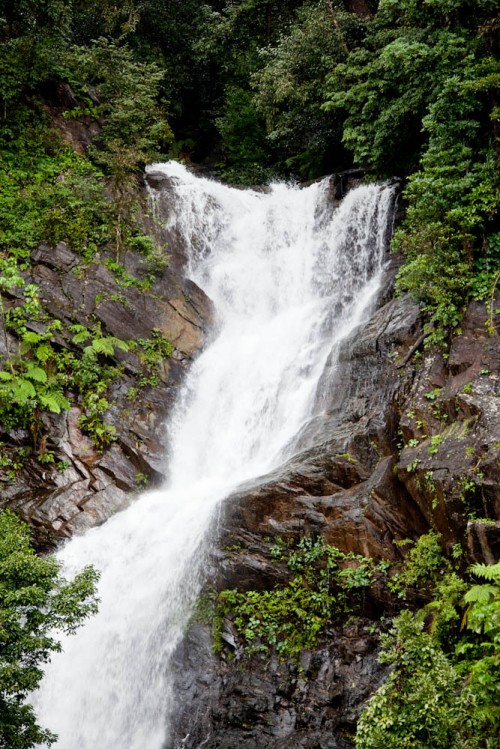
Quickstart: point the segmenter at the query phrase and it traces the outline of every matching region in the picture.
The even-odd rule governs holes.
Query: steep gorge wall
[[[448,354],[422,349],[422,320],[419,307],[408,298],[391,299],[394,269],[388,270],[379,306],[367,324],[356,330],[330,358],[320,384],[315,415],[297,438],[295,457],[275,472],[245,487],[225,502],[213,532],[215,541],[206,589],[270,590],[288,580],[289,572],[272,557],[271,546],[277,538],[296,542],[306,536],[320,536],[343,551],[399,562],[402,550],[393,542],[417,537],[432,527],[441,534],[447,552],[458,542],[468,550],[469,558],[491,562],[500,555],[500,525],[498,399],[500,360],[498,333],[486,330],[489,312],[483,304],[472,303]],[[28,280],[38,284],[44,309],[67,324],[99,322],[104,332],[122,339],[148,338],[156,328],[175,345],[173,355],[160,364],[157,384],[144,386],[137,397],[129,398],[129,388],[137,388],[142,366],[133,352],[115,352],[123,374],[111,387],[108,420],[117,429],[117,442],[99,453],[77,425],[82,411],[77,402],[66,414],[42,416],[48,436],[45,448],[68,465],[60,472],[30,456],[13,480],[1,482],[0,504],[17,510],[34,525],[42,547],[99,524],[129,503],[138,489],[138,475],[159,483],[164,477],[164,422],[186,367],[202,346],[211,321],[211,303],[195,285],[182,277],[185,258],[175,236],[166,233],[145,215],[144,222],[171,255],[169,267],[158,272],[151,290],[119,286],[115,275],[99,261],[86,268],[66,245],[40,246],[34,251]],[[249,749],[350,748],[355,725],[363,704],[385,676],[377,661],[378,633],[400,605],[381,584],[369,589],[360,618],[330,624],[318,648],[303,653],[299,663],[281,661],[275,656],[247,658],[230,618],[223,621],[223,653],[214,656],[210,625],[199,621],[192,624],[175,656],[178,707],[168,748],[200,746]],[[129,275],[140,278],[148,272],[144,259],[129,251],[120,260]],[[5,430],[0,426],[0,441],[9,446],[24,446],[31,437],[22,430]],[[332,202],[338,201],[346,187],[344,179],[332,180]],[[167,191],[158,210],[169,211]],[[69,344],[62,338],[56,341],[62,348]]]
[[[332,379],[326,370],[318,397],[318,412],[299,439],[296,456],[272,475],[255,482],[226,501],[215,532],[216,541],[206,594],[215,589],[268,590],[285,585],[291,573],[273,557],[273,545],[279,539],[296,544],[303,536],[320,536],[343,551],[399,562],[403,556],[398,541],[416,538],[432,528],[441,534],[446,551],[461,543],[469,560],[493,562],[500,554],[499,335],[487,331],[488,310],[480,303],[471,304],[464,319],[461,334],[453,339],[449,353],[422,350],[422,321],[419,309],[409,298],[387,300],[367,323],[354,332],[331,362],[342,374]],[[210,624],[194,621],[176,655],[178,709],[169,748],[202,746],[212,749],[344,749],[351,747],[357,719],[367,698],[379,686],[386,673],[377,660],[378,636],[403,604],[378,580],[365,596],[361,616],[331,623],[316,649],[303,652],[299,661],[279,659],[276,653],[248,656],[230,615],[222,622],[222,655],[214,655]]]
[[[84,410],[79,398],[71,398],[72,408],[58,415],[43,413],[43,445],[33,445],[33,436],[25,429],[0,427],[0,441],[6,456],[15,455],[15,450],[25,447],[29,452],[15,473],[0,475],[0,505],[17,511],[34,526],[37,542],[42,548],[54,545],[59,537],[68,537],[100,524],[126,505],[145,483],[160,483],[165,477],[165,443],[164,424],[189,361],[201,348],[211,315],[211,303],[198,287],[167,266],[156,272],[152,287],[146,290],[130,283],[124,285],[104,263],[108,256],[98,257],[88,265],[63,242],[54,247],[42,244],[33,252],[26,282],[36,284],[46,320],[59,319],[64,327],[79,324],[91,328],[99,325],[102,333],[126,341],[148,340],[156,332],[172,343],[173,355],[159,361],[152,378],[136,353],[117,350],[107,359],[110,364],[119,367],[120,377],[109,386],[106,396],[111,406],[104,419],[116,429],[116,442],[100,452],[78,424]],[[128,250],[119,260],[128,277],[140,281],[149,275],[147,258]],[[71,351],[81,358],[84,344],[75,344],[56,332],[53,341],[57,349]],[[28,329],[41,334],[45,331],[47,322],[28,323]],[[10,352],[18,350],[18,340],[10,334],[7,343]],[[15,288],[8,296],[12,307],[17,303]],[[0,336],[0,356],[7,354],[5,342]],[[54,457],[50,463],[43,462],[43,456],[48,453]]]

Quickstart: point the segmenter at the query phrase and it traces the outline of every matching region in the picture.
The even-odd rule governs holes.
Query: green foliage
[[[155,371],[165,359],[169,358],[174,353],[174,348],[171,342],[162,334],[160,330],[154,329],[149,339],[138,339],[136,343],[136,349],[139,359],[142,364],[146,365],[150,373]]]
[[[52,333],[50,327],[44,336],[21,328],[20,332],[21,338],[20,355],[10,358],[7,363],[8,368],[0,370],[0,418],[7,429],[16,425],[29,426],[36,439],[37,423],[40,411],[49,411],[57,415],[71,406],[65,395],[59,379],[50,365],[53,353],[52,347],[48,342]]]
[[[51,653],[61,650],[57,635],[62,632],[72,633],[89,616],[97,611],[95,592],[98,575],[90,566],[69,582],[62,577],[59,564],[54,557],[39,558],[30,545],[30,529],[10,512],[0,512],[0,637],[1,649],[0,672],[0,745],[12,749],[28,749],[37,745],[49,745],[55,741],[54,734],[38,725],[33,709],[27,701],[40,682],[43,674],[42,667],[50,658]]]
[[[82,404],[84,411],[78,422],[82,430],[90,436],[97,450],[101,451],[117,440],[116,430],[114,426],[104,421],[102,417],[105,412],[109,409],[111,405],[105,397],[101,397],[102,388],[98,388],[96,392],[91,392],[87,394],[83,400]]]
[[[344,129],[344,142],[353,151],[356,162],[373,168],[380,174],[389,174],[413,167],[422,143],[421,123],[430,106],[441,93],[444,85],[468,64],[470,54],[481,49],[482,40],[477,38],[477,27],[487,18],[494,5],[490,2],[480,2],[472,14],[469,0],[457,0],[451,13],[448,6],[442,15],[438,8],[447,6],[447,0],[423,4],[416,0],[406,0],[396,3],[392,0],[381,0],[377,13],[368,26],[368,34],[363,46],[353,50],[346,63],[336,67],[330,76],[327,109],[340,109],[345,111],[347,116]]]
[[[103,37],[99,37],[92,45],[72,48],[65,61],[74,76],[81,79],[83,85],[94,86],[103,101],[98,107],[98,114],[104,118],[104,126],[100,135],[100,140],[107,145],[118,143],[123,147],[134,148],[145,157],[163,140],[166,145],[170,141],[171,132],[157,104],[158,86],[164,74],[154,63],[141,62],[134,58],[132,50],[125,43]]]
[[[500,69],[494,53],[494,3],[489,0],[473,3],[468,0],[436,0],[432,2],[381,0],[377,13],[368,26],[368,33],[363,45],[353,50],[345,63],[337,65],[328,78],[326,109],[345,115],[343,142],[353,152],[355,161],[372,169],[379,175],[410,174],[404,195],[408,208],[405,222],[396,233],[394,245],[406,254],[407,260],[399,275],[398,289],[408,290],[424,302],[430,318],[428,343],[444,343],[448,331],[458,326],[465,301],[471,297],[487,298],[498,269],[497,244],[493,221],[499,206],[499,176],[495,165],[498,140],[495,89],[500,79]]]
[[[295,9],[302,4],[301,0],[269,2],[265,0],[245,0],[239,3],[225,0],[221,3],[207,2],[200,4],[201,20],[200,35],[194,45],[195,54],[203,71],[203,79],[200,88],[207,87],[207,73],[209,77],[208,88],[212,87],[212,101],[206,103],[210,121],[209,127],[216,128],[219,135],[222,158],[219,162],[219,168],[225,178],[238,183],[253,184],[269,180],[276,172],[273,162],[272,144],[268,143],[264,116],[257,110],[251,88],[251,76],[263,66],[261,49],[277,40],[292,19]]]
[[[124,341],[113,336],[103,336],[100,327],[91,332],[84,326],[80,324],[70,325],[70,331],[74,333],[71,340],[75,344],[85,343],[83,342],[90,340],[90,344],[84,348],[84,356],[94,361],[97,354],[102,354],[112,357],[115,353],[115,349],[127,352],[129,351],[129,345]]]
[[[44,334],[36,333],[20,327],[20,355],[11,357],[7,362],[8,368],[0,370],[0,412],[3,426],[7,430],[15,426],[26,426],[30,428],[36,446],[40,421],[40,411],[47,411],[57,414],[71,406],[65,392],[80,393],[85,412],[81,419],[81,426],[93,439],[98,449],[103,449],[116,439],[114,427],[102,421],[102,415],[111,405],[101,395],[120,374],[119,368],[105,362],[116,355],[116,350],[127,352],[130,346],[124,341],[113,336],[104,336],[98,326],[91,331],[81,324],[70,326],[69,331],[63,331],[60,321],[53,321]],[[61,350],[54,345],[53,335],[56,330],[60,334],[71,334],[71,343],[78,344],[88,342],[80,356],[66,349]]]
[[[467,691],[459,692],[461,684],[459,675],[433,638],[423,630],[422,617],[416,617],[409,611],[404,611],[395,621],[390,633],[381,637],[383,649],[379,660],[393,667],[387,680],[371,699],[358,724],[356,739],[356,749],[448,749],[454,749],[459,746],[478,747],[471,730],[471,709],[474,703]]]
[[[478,718],[481,734],[486,737],[486,745],[498,749],[500,732],[500,681],[498,677],[500,670],[500,561],[493,565],[476,564],[471,569],[472,574],[487,582],[472,585],[464,596],[464,601],[467,606],[463,619],[463,625],[467,631],[472,632],[472,642],[464,638],[456,646],[456,653],[466,659],[460,663],[461,671],[467,676],[469,688],[476,701]]]
[[[404,572],[402,574],[402,579],[405,585],[428,584],[435,580],[442,570],[447,569],[447,564],[440,541],[440,536],[431,530],[426,534],[422,535],[412,547],[406,560]]]
[[[245,184],[258,184],[269,181],[272,176],[272,170],[266,167],[270,160],[270,155],[262,118],[256,110],[251,92],[241,87],[230,87],[226,93],[226,98],[223,116],[216,121],[223,140],[225,162],[221,172],[223,177],[230,182]]]
[[[26,260],[31,250],[43,240],[53,244],[64,240],[75,251],[88,260],[94,255],[98,247],[109,241],[109,218],[104,196],[103,172],[86,158],[75,153],[63,144],[58,132],[49,127],[42,113],[25,106],[19,108],[7,127],[0,128],[0,251]]]
[[[3,0],[0,4],[0,104],[5,118],[24,92],[48,78],[53,70],[53,55],[55,49],[61,50],[66,46],[71,16],[71,4],[60,0],[23,0],[13,3],[8,0]]]
[[[444,439],[443,435],[433,435],[430,440],[430,444],[428,448],[428,453],[433,456],[439,452],[439,447],[442,443]]]
[[[433,571],[435,599],[416,615],[406,610],[395,620],[392,631],[382,638],[381,662],[391,665],[392,669],[384,685],[377,691],[365,710],[358,725],[356,749],[373,749],[381,747],[440,747],[452,749],[463,746],[477,748],[498,749],[500,732],[499,683],[500,661],[500,564],[491,565],[475,564],[470,571],[485,583],[469,585],[448,567],[438,572],[436,548],[431,554],[430,567]],[[429,632],[423,630],[424,615],[432,617]],[[465,608],[460,630],[460,613]]]
[[[163,113],[158,105],[158,88],[164,74],[155,63],[138,61],[129,47],[122,41],[101,37],[90,45],[75,47],[68,52],[64,61],[70,75],[76,78],[84,88],[90,86],[96,90],[101,102],[95,113],[105,120],[99,138],[101,148],[93,151],[93,157],[109,174],[108,185],[111,195],[109,207],[111,221],[113,226],[112,239],[117,257],[134,234],[137,205],[137,173],[155,154],[157,148],[167,148],[173,138],[172,133]]]
[[[256,106],[265,118],[269,141],[282,166],[299,174],[302,179],[311,179],[323,173],[334,148],[339,151],[342,131],[341,119],[325,112],[322,106],[325,96],[325,77],[335,65],[345,59],[351,45],[359,41],[363,25],[360,17],[345,10],[342,2],[329,3],[323,2],[308,2],[297,10],[295,19],[287,31],[280,36],[275,45],[263,48],[261,55],[265,66],[253,76]]]
[[[23,447],[15,447],[8,445],[3,442],[0,442],[0,481],[11,482],[15,480],[19,472],[22,468],[26,458],[29,453],[29,448]]]
[[[214,642],[221,642],[217,631],[222,625],[224,616],[230,616],[243,639],[247,653],[266,652],[273,647],[281,657],[296,656],[304,649],[314,647],[330,621],[341,615],[355,611],[360,605],[364,591],[374,580],[375,565],[370,559],[360,556],[344,554],[334,547],[326,545],[321,538],[314,540],[306,538],[294,550],[275,545],[273,556],[276,560],[285,561],[293,576],[289,583],[269,591],[250,591],[224,590],[219,594],[215,622]]]

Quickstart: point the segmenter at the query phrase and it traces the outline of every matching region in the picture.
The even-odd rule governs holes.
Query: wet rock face
[[[483,304],[472,303],[463,322],[462,333],[451,342],[448,360],[439,352],[424,356],[415,375],[413,385],[401,410],[401,429],[404,446],[399,459],[398,475],[429,524],[440,533],[447,549],[467,538],[471,558],[491,563],[492,558],[497,559],[500,540],[500,525],[494,523],[500,519],[500,351],[497,334],[487,334],[487,313]]]
[[[41,304],[50,317],[60,319],[65,327],[77,323],[90,327],[99,323],[103,333],[127,341],[151,338],[153,331],[158,331],[174,345],[173,355],[159,364],[156,384],[137,388],[143,369],[135,353],[116,350],[113,363],[121,365],[122,375],[111,387],[106,396],[113,406],[104,418],[116,428],[117,441],[103,452],[97,451],[89,438],[83,434],[78,424],[82,411],[78,400],[73,399],[73,408],[61,415],[43,414],[46,435],[43,450],[52,454],[59,465],[59,471],[51,464],[41,464],[31,456],[13,480],[0,480],[0,506],[16,510],[35,527],[40,546],[50,545],[56,537],[81,533],[103,522],[127,504],[142,482],[158,482],[163,478],[165,445],[164,423],[188,363],[201,347],[211,314],[211,303],[197,286],[166,268],[157,273],[152,288],[145,291],[133,285],[120,285],[115,276],[101,261],[86,267],[81,264],[81,259],[62,242],[55,247],[41,245],[33,252],[29,281],[38,284]],[[149,272],[142,256],[128,252],[119,260],[130,277],[141,279]],[[0,424],[0,442],[14,448],[32,444],[31,436],[22,430],[5,431]],[[56,334],[55,345],[77,351],[78,347]],[[10,336],[9,349],[15,352],[18,342]],[[43,333],[44,324],[34,323],[31,327]],[[0,356],[4,353],[5,342],[0,340]]]
[[[393,300],[377,311],[369,323],[356,331],[331,357],[319,387],[316,415],[298,438],[296,456],[274,474],[228,501],[225,513],[227,533],[232,536],[238,529],[257,534],[298,539],[303,535],[321,534],[327,542],[344,550],[379,558],[396,558],[397,552],[391,541],[425,532],[427,526],[423,515],[395,475],[398,409],[398,404],[406,399],[409,383],[406,371],[398,370],[393,362],[420,334],[419,310],[410,300]],[[333,367],[342,373],[340,377],[331,377]]]
[[[377,661],[377,639],[371,631],[368,622],[358,621],[348,626],[329,632],[330,643],[313,652],[305,651],[298,663],[285,664],[272,657],[264,661],[255,658],[250,661],[242,654],[237,652],[233,661],[220,660],[212,655],[210,632],[206,626],[197,624],[190,631],[176,655],[176,665],[179,670],[179,679],[176,688],[179,707],[174,718],[174,732],[177,738],[167,746],[194,748],[202,745],[211,749],[343,749],[352,746],[349,737],[353,732],[363,704],[373,689],[381,683],[383,671]]]
[[[492,563],[500,553],[498,386],[500,376],[498,335],[486,335],[484,306],[472,304],[465,318],[462,335],[453,340],[448,360],[438,351],[423,354],[420,309],[407,298],[387,302],[331,356],[319,388],[315,415],[297,439],[295,457],[271,475],[252,482],[226,501],[218,521],[210,587],[218,589],[270,590],[288,581],[290,573],[273,559],[270,547],[277,537],[298,542],[302,537],[319,535],[342,550],[397,561],[401,551],[394,541],[417,537],[433,528],[441,533],[447,549],[460,542],[471,560]],[[201,623],[192,626],[178,649],[174,664],[178,705],[167,749],[207,747],[211,749],[346,749],[353,746],[352,739],[362,706],[386,675],[377,660],[377,638],[373,632],[383,626],[384,617],[396,614],[398,605],[381,583],[371,587],[363,606],[363,618],[330,627],[315,652],[304,652],[300,663],[280,662],[275,655],[246,657],[230,618],[224,621],[222,656],[212,654],[210,629]],[[342,376],[330,376],[337,366]]]

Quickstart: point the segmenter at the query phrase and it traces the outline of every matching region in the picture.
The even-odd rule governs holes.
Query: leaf
[[[42,362],[46,362],[49,359],[53,357],[54,351],[51,345],[47,343],[42,343],[36,350],[35,355],[38,360]]]
[[[32,331],[28,331],[23,334],[22,339],[24,343],[30,344],[32,345],[37,343],[41,340],[42,336],[39,334]]]
[[[111,356],[113,356],[114,352],[113,339],[111,338],[102,338],[93,340],[92,347],[96,352]]]
[[[464,597],[464,601],[469,604],[474,603],[482,603],[487,602],[499,594],[499,588],[496,586],[486,584],[484,585],[474,585],[467,592]]]
[[[54,397],[48,394],[40,394],[39,399],[40,402],[43,407],[53,413],[59,414],[61,412],[61,408]]]
[[[85,328],[84,330],[79,332],[72,337],[72,343],[77,344],[78,344],[85,342],[89,337],[90,339],[91,335],[89,331]]]
[[[2,370],[0,370],[0,381],[5,381],[5,382],[14,380],[12,374],[6,371]]]
[[[43,368],[35,366],[30,366],[27,370],[24,377],[39,383],[47,383],[47,374]]]
[[[113,338],[113,343],[114,347],[126,352],[130,351],[129,350],[129,346],[126,342],[122,340],[117,338]]]
[[[53,393],[45,393],[39,395],[39,400],[41,405],[47,410],[53,413],[59,414],[62,410],[57,394]]]
[[[486,580],[492,581],[496,581],[500,582],[500,562],[496,562],[498,563],[492,565],[488,565],[480,563],[475,564],[470,567],[470,571],[476,576]]]
[[[62,392],[58,391],[51,391],[50,394],[56,401],[61,409],[62,410],[69,410],[71,404],[69,400],[64,396]]]
[[[30,398],[36,398],[36,391],[32,383],[25,379],[19,378],[15,382],[12,391],[12,395],[15,403],[19,404],[23,404],[27,402]]]
[[[79,333],[84,332],[88,333],[89,332],[87,328],[84,325],[80,324],[73,324],[68,327],[69,330],[74,333]]]

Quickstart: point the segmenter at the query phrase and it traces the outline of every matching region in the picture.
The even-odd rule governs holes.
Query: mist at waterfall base
[[[191,366],[168,426],[169,444],[168,483],[161,489],[142,496],[102,526],[72,540],[58,553],[68,576],[90,563],[101,571],[99,614],[63,643],[64,652],[53,657],[34,702],[41,723],[58,734],[57,749],[163,749],[168,736],[168,716],[176,701],[169,677],[169,659],[180,640],[199,589],[209,527],[221,501],[243,482],[268,472],[290,457],[294,437],[312,414],[317,384],[333,346],[366,318],[380,287],[392,211],[393,189],[387,186],[361,186],[350,192],[337,210],[332,210],[327,179],[303,189],[276,183],[266,192],[234,189],[190,174],[182,165],[172,162],[149,167],[170,177],[170,224],[185,243],[189,257],[186,275],[194,280],[214,302],[216,320],[210,343]],[[153,210],[159,195],[152,190]]]

